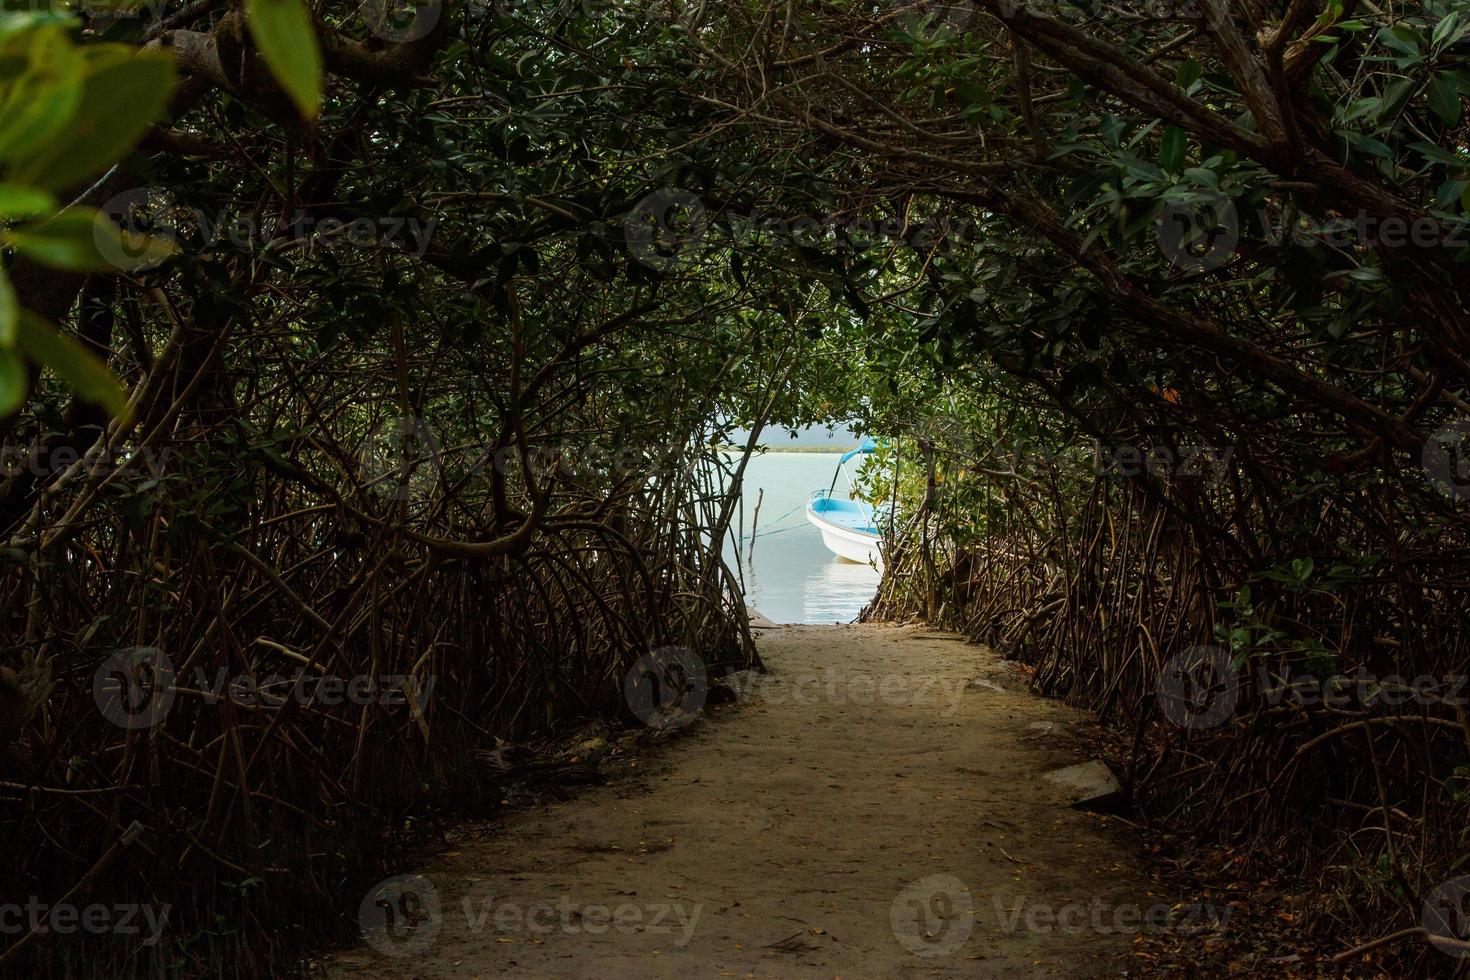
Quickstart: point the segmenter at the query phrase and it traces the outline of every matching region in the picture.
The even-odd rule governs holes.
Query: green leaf
[[[296,104],[307,121],[315,119],[321,107],[323,84],[322,59],[312,19],[304,0],[247,0],[246,13],[250,32],[277,81]]]
[[[1409,148],[1417,151],[1429,161],[1462,168],[1470,163],[1470,157],[1460,156],[1434,144],[1420,141],[1410,144]]]
[[[1187,148],[1187,133],[1179,126],[1170,126],[1166,131],[1162,141],[1160,157],[1160,166],[1167,172],[1178,173],[1185,159]]]
[[[1191,58],[1181,63],[1176,72],[1176,82],[1179,86],[1187,91],[1202,77],[1202,66],[1195,60]]]
[[[1355,132],[1349,132],[1342,134],[1348,143],[1367,154],[1387,160],[1394,160],[1393,150],[1386,144],[1374,138]]]
[[[65,129],[81,103],[86,62],[70,43],[64,31],[58,27],[32,31],[24,40],[27,63],[19,77],[7,80],[5,96],[0,102],[0,160],[8,160],[38,151]],[[6,23],[16,14],[6,14]]]
[[[1113,171],[1106,169],[1076,177],[1064,197],[1064,202],[1068,205],[1075,205],[1080,202],[1085,204],[1093,200],[1113,177]]]
[[[12,349],[0,348],[0,417],[6,417],[15,413],[24,403],[27,392],[27,372],[23,361]]]
[[[18,322],[17,340],[20,346],[33,360],[55,372],[83,399],[100,404],[115,416],[124,416],[127,411],[127,393],[120,382],[102,360],[75,340],[59,333],[39,316],[28,310],[22,310]]]
[[[71,208],[42,223],[11,229],[4,233],[6,242],[21,254],[44,265],[75,271],[102,271],[115,270],[116,266],[99,246],[99,229],[104,231],[112,222],[92,209]]]
[[[1450,127],[1458,124],[1463,115],[1463,105],[1454,86],[1440,76],[1436,76],[1430,80],[1428,88],[1429,104],[1432,111]]]
[[[1220,190],[1219,174],[1213,170],[1206,168],[1192,167],[1184,170],[1184,175],[1195,181],[1196,183],[1216,191]]]
[[[4,269],[0,266],[0,348],[7,349],[15,345],[19,312],[19,303],[14,287]]]
[[[42,190],[16,184],[0,182],[0,220],[12,220],[29,218],[48,213],[56,209],[57,203],[54,196]]]
[[[19,9],[5,10],[5,16],[0,19],[0,42],[7,42],[19,36],[47,26],[56,26],[70,29],[76,26],[76,19],[69,13],[63,10],[37,10],[23,11]]]
[[[1455,44],[1470,31],[1470,21],[1462,22],[1458,13],[1452,13],[1447,16],[1435,27],[1431,39],[1432,46],[1439,49]]]
[[[1406,24],[1398,24],[1380,31],[1379,40],[1388,46],[1406,54],[1415,55],[1419,54],[1424,48],[1424,41],[1421,35],[1411,27]]]
[[[17,161],[10,175],[14,180],[46,189],[66,188],[104,171],[129,151],[164,109],[175,82],[176,72],[170,55],[146,52],[123,56],[130,50],[122,46],[102,45],[88,51],[91,70],[83,85],[81,103],[62,137],[50,140],[35,153]]]
[[[1414,78],[1400,77],[1394,79],[1385,86],[1376,120],[1379,125],[1390,123],[1400,115],[1418,89],[1418,83]]]
[[[41,223],[12,229],[5,233],[5,240],[20,253],[42,264],[75,271],[111,271],[132,272],[154,267],[175,253],[177,245],[168,237],[154,237],[121,229],[104,213],[85,208],[71,208]]]

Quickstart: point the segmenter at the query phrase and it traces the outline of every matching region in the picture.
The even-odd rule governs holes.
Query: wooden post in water
[[[752,519],[751,530],[749,538],[749,549],[746,555],[746,565],[752,569],[753,576],[753,552],[758,523],[759,512],[763,498],[763,487],[758,489],[758,494],[756,503],[753,510]]]

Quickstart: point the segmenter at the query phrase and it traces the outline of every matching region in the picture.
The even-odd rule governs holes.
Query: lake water
[[[873,568],[839,559],[823,545],[820,532],[805,519],[804,508],[811,491],[829,487],[841,455],[834,453],[798,453],[784,452],[752,457],[746,469],[742,501],[744,534],[749,536],[756,500],[763,490],[752,564],[744,569],[748,605],[777,623],[831,623],[852,621],[876,593],[880,575]],[[846,475],[838,476],[837,493],[847,489]],[[733,545],[726,543],[726,558],[734,565]]]

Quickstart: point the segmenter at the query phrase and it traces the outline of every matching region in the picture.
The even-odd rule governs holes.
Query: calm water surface
[[[829,487],[841,455],[836,453],[770,453],[752,458],[746,469],[742,504],[744,517],[743,532],[748,538],[757,497],[763,491],[752,564],[744,567],[747,603],[772,621],[787,623],[827,623],[852,621],[876,591],[880,575],[872,568],[839,559],[824,547],[819,532],[805,519],[804,506],[811,491]],[[848,488],[846,475],[838,475],[837,492]],[[734,546],[727,544],[726,556],[734,566]],[[857,463],[856,459],[847,465],[849,473]]]

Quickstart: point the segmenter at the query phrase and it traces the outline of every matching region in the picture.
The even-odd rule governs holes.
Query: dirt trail
[[[472,829],[464,842],[386,894],[398,927],[407,913],[419,926],[335,958],[332,974],[400,978],[551,977],[603,978],[770,977],[1085,977],[1118,974],[1146,893],[1126,842],[1099,817],[1070,809],[1039,773],[1081,759],[1071,727],[1081,716],[1061,705],[1009,690],[997,658],[984,649],[913,627],[778,627],[763,631],[762,654],[773,673],[755,683],[746,702],[696,725],[642,774]]]

